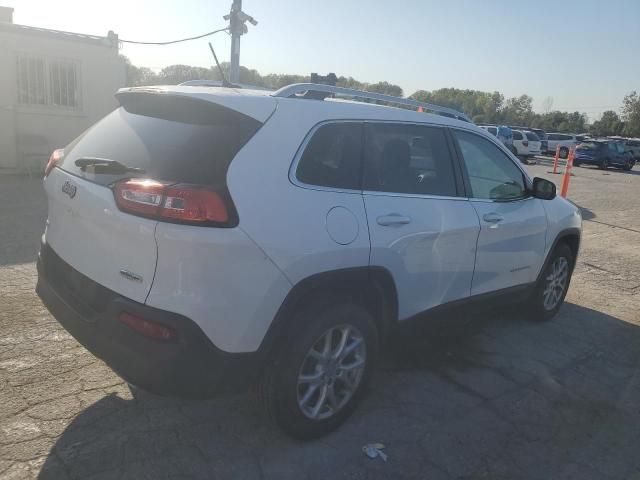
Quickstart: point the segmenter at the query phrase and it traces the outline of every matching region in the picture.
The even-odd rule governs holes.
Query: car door
[[[471,294],[476,295],[534,282],[543,263],[546,239],[547,221],[542,201],[528,195],[527,180],[524,173],[508,155],[491,140],[473,132],[454,129],[453,134],[460,157],[468,196],[479,217],[480,226]]]
[[[373,123],[366,124],[365,135],[363,194],[370,235],[371,247],[370,265],[388,269],[395,283],[398,296],[399,319],[405,319],[437,305],[469,296],[474,267],[476,242],[480,226],[475,210],[462,195],[463,188],[460,168],[453,160],[453,145],[445,129],[441,127],[398,123]]]

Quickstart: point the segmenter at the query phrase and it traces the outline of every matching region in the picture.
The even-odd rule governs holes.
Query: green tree
[[[498,112],[504,101],[504,96],[498,92],[485,92],[473,90],[464,90],[453,88],[444,88],[439,90],[431,91],[420,90],[411,95],[411,98],[421,101],[451,108],[464,112],[472,118],[476,123],[495,123],[499,118]]]
[[[624,131],[625,135],[633,137],[640,137],[640,97],[636,91],[633,91],[624,97],[622,109],[622,118],[625,122]]]
[[[180,83],[191,80],[209,79],[213,79],[213,73],[212,69],[203,67],[197,67],[179,64],[177,65],[171,65],[162,69],[157,76],[159,83],[171,85]]]
[[[605,111],[602,115],[601,119],[593,123],[590,128],[590,133],[599,136],[606,136],[619,135],[623,132],[625,125],[615,111]]]
[[[158,82],[157,75],[150,69],[146,67],[138,67],[132,64],[129,58],[123,55],[120,55],[125,64],[126,86],[136,86],[157,84]]]
[[[533,98],[525,94],[518,97],[508,98],[500,112],[500,115],[502,122],[508,125],[516,125],[529,126],[532,122],[535,116],[533,109]]]
[[[402,88],[397,85],[384,81],[372,84],[365,84],[364,89],[369,92],[371,92],[401,97],[403,96],[403,92]]]

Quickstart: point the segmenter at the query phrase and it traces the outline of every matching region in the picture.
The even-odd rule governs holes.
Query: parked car
[[[513,143],[513,132],[511,128],[506,126],[500,125],[480,125],[480,129],[481,128],[487,131],[498,138],[514,155],[517,155],[517,151]]]
[[[631,138],[626,141],[626,146],[627,150],[631,152],[632,155],[636,161],[640,160],[640,139],[635,138]]]
[[[538,136],[534,132],[530,131],[513,130],[513,143],[519,157],[527,158],[532,157],[541,153],[541,142]]]
[[[557,146],[560,145],[560,158],[567,159],[569,151],[571,147],[577,145],[578,141],[575,135],[559,133],[549,133],[547,135],[548,151],[553,154],[555,154]]]
[[[545,131],[541,129],[527,127],[517,126],[511,126],[510,128],[519,130],[524,131],[531,131],[535,133],[538,137],[541,143],[540,149],[543,154],[547,152],[548,148],[547,139],[547,135]]]
[[[415,106],[412,100],[322,85],[296,84],[271,92],[208,87],[170,86],[121,89],[117,96],[120,106],[63,149],[55,152],[46,168],[44,184],[50,206],[38,262],[38,294],[52,314],[80,342],[134,386],[160,394],[199,397],[241,391],[256,383],[267,410],[284,431],[297,438],[315,438],[337,428],[352,412],[366,390],[379,350],[398,324],[437,311],[494,302],[519,301],[534,320],[550,320],[563,303],[578,253],[581,231],[580,209],[555,193],[554,183],[530,176],[497,138],[465,120],[362,102],[335,101],[326,95],[341,95]]]
[[[635,160],[640,160],[640,139],[627,138],[623,137],[615,136],[607,137],[608,139],[616,141],[623,143],[625,148],[632,156]]]
[[[611,166],[618,167],[628,171],[632,169],[635,164],[635,160],[631,154],[626,150],[623,142],[612,140],[590,140],[579,144],[576,148],[574,163],[575,167],[584,164],[596,165],[602,169],[606,169]]]

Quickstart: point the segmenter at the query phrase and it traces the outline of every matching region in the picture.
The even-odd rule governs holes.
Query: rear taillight
[[[161,341],[175,341],[177,338],[177,332],[171,328],[156,322],[142,318],[126,312],[121,312],[118,317],[118,320],[140,334],[151,339]]]
[[[529,142],[525,140],[525,141],[522,142],[522,143],[524,147],[528,147],[529,146]]]
[[[231,203],[215,190],[205,186],[189,184],[177,184],[173,182],[162,182],[146,179],[131,179],[116,183],[114,187],[115,200],[120,210],[134,214],[169,221],[201,225],[229,226],[232,208]]]
[[[49,174],[58,164],[64,155],[64,149],[55,149],[52,153],[46,165],[44,175],[46,179]]]

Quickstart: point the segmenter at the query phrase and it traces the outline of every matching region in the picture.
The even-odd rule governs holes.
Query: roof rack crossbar
[[[466,121],[471,122],[468,116],[463,113],[453,109],[432,104],[421,102],[411,99],[347,88],[328,85],[308,83],[298,83],[283,87],[272,94],[275,97],[286,98],[309,92],[320,92],[356,98],[361,98],[380,101],[393,104],[415,107],[421,107],[426,110]]]

